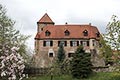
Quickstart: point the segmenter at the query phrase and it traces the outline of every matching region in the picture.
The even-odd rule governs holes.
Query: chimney
[[[91,23],[88,24],[91,26]]]
[[[67,25],[69,23],[66,22],[65,24]]]

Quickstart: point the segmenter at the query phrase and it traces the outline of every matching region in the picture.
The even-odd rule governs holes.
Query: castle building
[[[36,62],[35,66],[38,67],[46,67],[50,65],[51,65],[52,61],[56,55],[59,47],[60,43],[63,43],[66,56],[66,58],[70,58],[75,52],[76,48],[80,45],[82,45],[83,46],[85,51],[89,53],[93,50],[97,49],[97,47],[99,47],[100,32],[99,31],[97,28],[98,27],[93,26],[90,24],[81,25],[75,24],[67,24],[67,23],[63,25],[55,25],[55,24],[52,20],[48,15],[46,12],[43,17],[37,22],[37,33],[35,37],[35,52],[36,50],[35,59],[35,64]]]

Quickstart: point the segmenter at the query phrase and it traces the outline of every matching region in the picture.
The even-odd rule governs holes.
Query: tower
[[[48,15],[46,12],[43,17],[37,22],[38,27],[37,30],[39,32],[43,31],[43,28],[48,25],[54,25],[54,23]]]
[[[46,12],[41,19],[37,22],[37,34],[38,34],[44,30],[42,29],[46,26],[50,25],[54,25],[54,23],[48,15]],[[39,50],[40,41],[37,37],[39,36],[37,35],[36,34],[35,41],[35,49],[36,53],[37,53],[41,52]]]

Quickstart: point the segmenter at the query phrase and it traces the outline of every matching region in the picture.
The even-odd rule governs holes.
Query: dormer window
[[[100,37],[100,33],[98,31],[96,34],[97,37]]]
[[[50,32],[47,30],[45,33],[46,36],[50,36]]]
[[[69,36],[70,34],[71,33],[67,30],[63,33],[65,33],[65,36]]]
[[[84,30],[83,33],[84,36],[88,36],[88,31],[86,30]]]

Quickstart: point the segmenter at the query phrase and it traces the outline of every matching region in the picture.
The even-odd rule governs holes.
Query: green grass
[[[120,80],[120,73],[116,72],[99,72],[101,73],[96,73],[90,76],[89,78],[85,79],[74,79],[69,75],[55,76],[54,75],[53,80]],[[30,77],[27,79],[23,79],[26,80],[51,80],[50,76],[35,76],[34,77]]]

